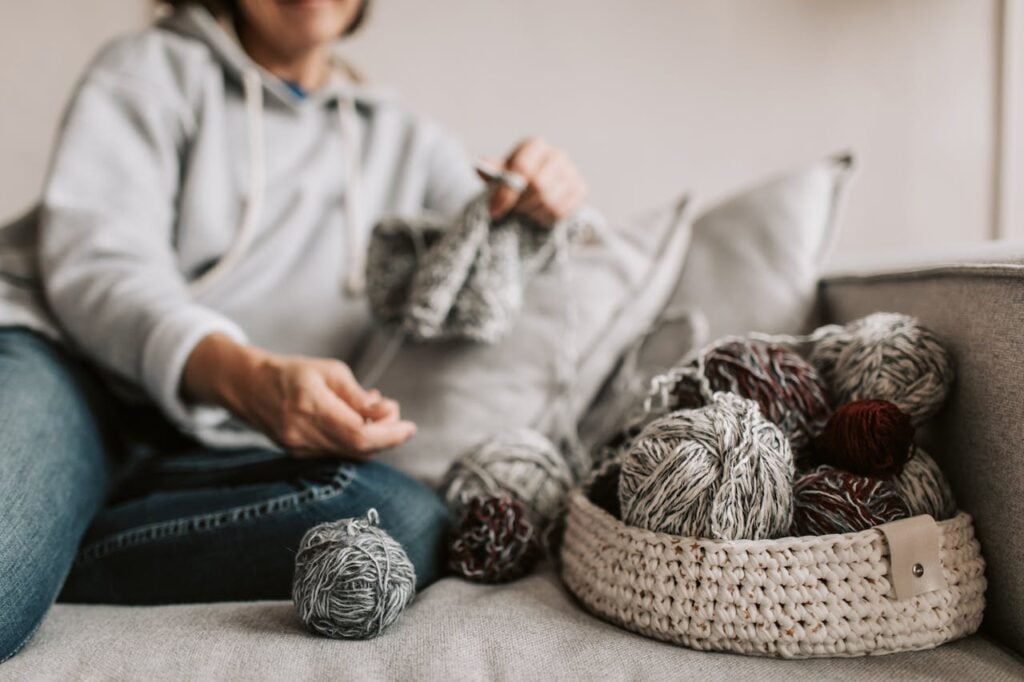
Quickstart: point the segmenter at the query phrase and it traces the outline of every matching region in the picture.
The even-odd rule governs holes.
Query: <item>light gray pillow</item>
[[[815,300],[820,267],[834,239],[841,192],[854,162],[849,154],[840,154],[778,177],[730,197],[700,214],[694,222],[691,242],[682,273],[669,300],[650,330],[644,334],[601,391],[580,425],[581,439],[592,450],[620,431],[629,412],[636,408],[651,378],[680,361],[690,351],[723,336],[758,331],[768,333],[799,333],[815,326]]]
[[[455,458],[483,440],[508,429],[530,426],[556,436],[561,414],[574,425],[626,348],[656,319],[678,278],[690,236],[689,203],[685,198],[620,227],[609,228],[610,242],[592,241],[573,247],[568,287],[558,266],[542,271],[528,284],[521,316],[506,339],[491,345],[463,341],[417,342],[407,339],[389,360],[386,355],[394,339],[390,330],[376,329],[354,368],[358,378],[375,375],[372,385],[401,403],[403,416],[417,422],[418,434],[406,444],[379,454],[379,459],[435,486]],[[572,348],[577,359],[574,385],[566,412],[559,413],[559,405],[564,405],[560,369]],[[566,324],[567,314],[573,321],[570,331]]]

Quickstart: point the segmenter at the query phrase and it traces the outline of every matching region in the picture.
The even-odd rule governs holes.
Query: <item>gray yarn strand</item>
[[[294,604],[301,620],[314,631],[331,638],[362,639],[376,636],[394,622],[415,595],[416,572],[404,549],[385,531],[377,527],[379,519],[376,509],[370,509],[364,517],[322,523],[309,530],[302,539],[296,557],[292,591]]]
[[[622,518],[628,524],[675,535],[708,537],[727,540],[781,537],[788,532],[792,516],[792,496],[793,458],[788,441],[779,429],[762,416],[756,403],[732,394],[719,392],[712,395],[711,404],[699,409],[674,412],[653,421],[636,437],[622,463],[619,484],[619,496]]]

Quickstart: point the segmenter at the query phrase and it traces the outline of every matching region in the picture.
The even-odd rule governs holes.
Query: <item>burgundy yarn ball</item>
[[[885,400],[858,400],[846,404],[838,408],[828,421],[824,430],[815,440],[815,453],[818,461],[864,476],[891,477],[900,474],[913,452],[914,427],[909,416],[893,403]]]
[[[704,373],[712,391],[727,391],[757,402],[765,418],[777,425],[789,439],[794,455],[799,456],[809,450],[813,437],[823,429],[831,413],[828,389],[815,368],[794,351],[781,344],[749,339],[727,341],[713,347],[704,354]],[[705,404],[696,379],[687,376],[676,385],[675,392],[678,408],[697,408]],[[698,366],[695,360],[691,366]]]
[[[856,475],[824,464],[796,478],[794,485],[794,510],[793,535],[822,535],[862,531],[882,524],[911,516],[909,510],[892,481],[886,479]]]
[[[473,496],[463,504],[461,517],[451,537],[449,548],[449,568],[457,575],[476,582],[495,583],[511,581],[527,573],[541,557],[542,551],[536,527],[522,503],[510,495],[494,496]]]

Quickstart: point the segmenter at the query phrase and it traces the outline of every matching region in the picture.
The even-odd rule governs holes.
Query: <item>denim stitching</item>
[[[344,491],[354,477],[353,467],[340,467],[328,484],[311,487],[307,490],[277,497],[255,503],[204,514],[150,524],[127,530],[90,544],[80,551],[76,563],[80,564],[102,558],[118,550],[134,547],[164,538],[185,536],[190,533],[207,531],[272,514],[295,510],[302,506],[333,497]]]

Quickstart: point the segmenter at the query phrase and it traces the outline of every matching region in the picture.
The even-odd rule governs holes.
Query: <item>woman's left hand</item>
[[[513,211],[524,215],[544,226],[549,226],[579,209],[583,203],[586,195],[586,187],[576,167],[563,150],[553,147],[540,138],[528,138],[519,144],[511,153],[504,164],[504,169],[520,174],[528,183],[521,193],[505,185],[499,185],[493,192],[489,206],[492,218],[499,218]]]

